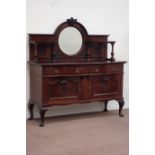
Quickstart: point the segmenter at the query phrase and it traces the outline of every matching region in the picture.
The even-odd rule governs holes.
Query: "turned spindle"
[[[114,46],[115,42],[111,42],[112,49],[111,54],[111,61],[115,61],[114,54]]]
[[[37,47],[38,49],[37,43],[34,43],[34,61],[37,62],[38,62],[37,51]]]

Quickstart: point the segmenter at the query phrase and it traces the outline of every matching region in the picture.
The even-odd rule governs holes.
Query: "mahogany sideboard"
[[[33,119],[33,110],[34,104],[37,104],[39,108],[40,118],[40,122],[39,126],[42,127],[44,126],[44,117],[47,110],[51,107],[57,105],[63,106],[64,105],[80,103],[80,104],[93,102],[96,101],[100,101],[105,103],[105,107],[104,111],[107,111],[107,104],[109,100],[114,100],[118,101],[119,107],[119,116],[123,116],[122,109],[124,105],[123,92],[123,69],[125,61],[116,61],[114,57],[114,47],[115,41],[108,41],[108,35],[89,35],[85,27],[75,19],[71,18],[58,26],[53,34],[29,34],[29,59],[28,63],[30,67],[30,98],[28,106],[30,113],[30,118],[28,119]],[[82,39],[81,44],[79,49],[76,53],[72,54],[65,53],[59,45],[64,45],[63,42],[68,43],[76,44],[74,36],[71,39],[72,35],[73,28],[80,33]],[[68,30],[69,34],[64,34],[64,41],[62,38],[62,43],[60,43],[60,35],[64,30]],[[108,44],[112,45],[111,46],[111,56],[112,57],[108,58]],[[72,28],[71,30],[67,29],[68,28]],[[66,50],[66,47],[63,48]]]

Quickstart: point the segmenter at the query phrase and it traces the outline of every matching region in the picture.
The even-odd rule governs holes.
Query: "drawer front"
[[[95,75],[90,77],[89,82],[89,92],[90,98],[97,99],[109,98],[113,98],[115,95],[115,97],[119,97],[123,94],[121,94],[122,85],[121,81],[122,79],[122,75],[117,74],[113,74],[111,75],[103,75],[97,76]]]
[[[122,65],[118,64],[114,64],[116,65],[95,65],[90,67],[89,69],[89,73],[116,73],[124,71],[122,69]]]
[[[44,70],[44,74],[47,75],[72,75],[76,74],[74,75],[83,74],[87,74],[89,73],[88,69],[89,68],[85,66],[81,67],[71,66],[63,66],[65,67],[60,66],[62,67],[58,66],[56,67],[46,67]]]
[[[76,75],[81,74],[88,74],[88,67],[86,66],[80,66],[82,67],[78,66],[80,67],[72,66],[68,66],[70,67],[65,67],[65,74],[69,75],[69,74],[73,75],[71,74],[78,74]]]
[[[57,76],[62,75],[71,75],[88,74],[96,74],[113,73],[119,73],[123,72],[123,65],[119,64],[111,64],[109,65],[96,65],[80,66],[48,66],[44,68],[44,75],[55,75],[53,76],[59,75]]]
[[[105,66],[105,72],[110,73],[122,72],[123,70],[122,69],[122,65],[118,64],[114,64],[116,65],[109,65]]]
[[[58,67],[60,66],[56,67],[45,67],[44,70],[44,74],[47,75],[61,75],[65,73],[64,67]]]
[[[43,87],[44,91],[43,89],[44,94],[43,95],[43,99],[45,104],[64,104],[73,103],[78,100],[80,99],[81,89],[81,83],[80,78],[76,77],[53,77],[51,78],[44,78],[43,83],[44,86]]]

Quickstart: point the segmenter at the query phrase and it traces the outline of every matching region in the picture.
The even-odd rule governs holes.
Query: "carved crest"
[[[68,24],[72,26],[77,22],[77,19],[75,19],[72,17],[69,19],[67,19]]]

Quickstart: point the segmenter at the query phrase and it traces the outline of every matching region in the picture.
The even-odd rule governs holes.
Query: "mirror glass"
[[[68,27],[66,28],[60,33],[58,41],[60,49],[61,49],[63,53],[68,55],[71,56],[77,54],[80,49],[82,45],[82,36],[80,32],[76,28],[72,27]]]

